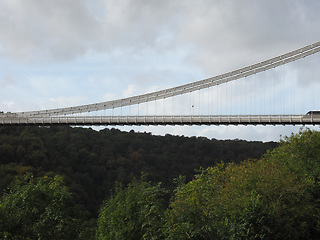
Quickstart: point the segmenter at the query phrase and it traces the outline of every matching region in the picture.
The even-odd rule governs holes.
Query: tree
[[[62,177],[56,176],[53,178],[47,176],[36,179],[30,174],[27,174],[22,180],[16,179],[11,185],[8,190],[0,199],[0,235],[2,239],[76,239],[79,233],[79,219],[80,214],[76,211],[72,205],[71,196],[66,186],[64,186]]]
[[[164,208],[162,202],[162,198],[166,191],[160,187],[160,183],[156,185],[145,181],[143,179],[139,181],[135,180],[124,189],[117,187],[115,191],[111,196],[109,200],[105,202],[100,211],[98,221],[98,228],[97,235],[98,239],[115,239],[113,240],[122,239],[162,239],[163,237],[162,228]]]
[[[277,162],[272,162],[265,158],[257,161],[249,160],[245,161],[240,164],[222,164],[216,167],[210,167],[201,171],[194,180],[178,188],[169,209],[166,226],[168,239],[263,239],[299,239],[312,236],[309,225],[315,219],[314,214],[317,210],[311,195],[305,190],[312,184],[307,181],[301,181],[287,168]]]
[[[287,167],[301,178],[307,178],[312,179],[316,181],[320,179],[320,132],[308,129],[302,129],[296,134],[292,134],[292,135],[281,140],[280,146],[276,148],[272,151],[268,151],[266,155],[267,158],[273,161],[276,161]]]
[[[273,161],[283,165],[297,176],[300,181],[307,183],[309,183],[304,190],[305,193],[311,195],[311,201],[309,207],[313,214],[313,217],[309,219],[308,224],[309,232],[311,232],[315,239],[320,239],[320,165],[320,132],[318,131],[307,129],[300,129],[299,133],[286,137],[282,140],[280,146],[272,151],[268,151],[265,156],[269,161]]]

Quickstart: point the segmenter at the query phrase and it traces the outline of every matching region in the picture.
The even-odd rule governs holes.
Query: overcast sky
[[[62,107],[106,101],[175,86],[206,78],[252,64],[296,49],[320,40],[320,0],[314,0],[182,0],[54,0],[0,0],[0,110],[13,112]],[[155,134],[168,134],[191,136],[201,136],[220,139],[241,139],[265,141],[278,141],[281,135],[287,135],[298,131],[300,126],[293,127],[289,126],[270,127],[260,126],[212,126],[200,127],[196,126],[174,127],[134,127],[138,131],[146,131]],[[320,57],[316,56],[310,61],[294,64],[281,72],[282,78],[290,77],[296,79],[295,84],[308,91],[312,89],[320,89],[318,69],[309,62],[319,62]],[[302,113],[311,108],[320,109],[318,98],[313,96],[313,105],[301,109]],[[282,83],[283,87],[288,88],[288,84]],[[132,126],[120,129],[130,130]]]

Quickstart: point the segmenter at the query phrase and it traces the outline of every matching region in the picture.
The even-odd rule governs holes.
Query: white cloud
[[[0,78],[0,87],[6,87],[6,86],[15,84],[16,81],[13,75],[8,73],[2,78]]]
[[[71,97],[64,97],[50,98],[48,103],[47,103],[44,105],[40,104],[40,109],[45,109],[50,108],[48,109],[56,108],[72,106],[76,106],[81,104],[80,103],[83,101],[83,97],[81,96],[73,96]]]
[[[0,111],[4,112],[8,112],[11,111],[12,107],[13,107],[14,103],[13,101],[3,101],[1,104],[1,109]]]

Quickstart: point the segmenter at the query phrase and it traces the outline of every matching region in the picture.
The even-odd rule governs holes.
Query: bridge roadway
[[[77,125],[81,126],[86,125],[102,125],[106,126],[125,125],[320,125],[320,114],[311,116],[309,115],[228,115],[200,115],[186,116],[182,115],[170,116],[76,116],[72,115],[66,116],[41,116],[31,117],[7,116],[0,117],[0,125],[53,125],[60,124]]]

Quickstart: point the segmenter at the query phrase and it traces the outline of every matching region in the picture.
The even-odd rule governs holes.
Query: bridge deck
[[[49,117],[45,116],[31,117],[0,117],[0,125],[51,125],[58,124],[81,125],[106,125],[104,126],[113,125],[320,125],[320,114],[311,116],[309,115],[232,115],[228,116],[224,115],[203,115],[185,116],[181,115],[173,116],[71,116],[53,116]]]

